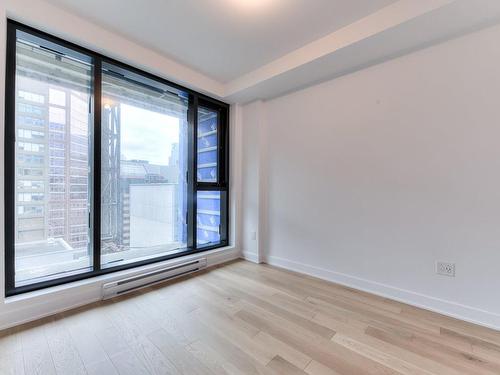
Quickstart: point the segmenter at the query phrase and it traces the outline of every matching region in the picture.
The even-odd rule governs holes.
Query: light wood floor
[[[94,305],[0,333],[0,374],[69,374],[132,374],[291,374],[500,374],[500,332],[494,331],[309,277],[267,266],[238,261],[163,285],[149,288],[128,296]]]

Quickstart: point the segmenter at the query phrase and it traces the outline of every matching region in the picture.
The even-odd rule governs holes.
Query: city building
[[[89,105],[89,95],[60,85],[49,83],[31,78],[20,69],[16,89],[17,93],[16,174],[16,240],[25,248],[23,252],[18,253],[18,263],[23,264],[30,264],[24,261],[38,254],[39,262],[38,267],[24,267],[19,269],[18,275],[19,280],[35,278],[39,275],[53,274],[58,272],[57,263],[84,260],[82,267],[89,267]],[[49,244],[60,244],[49,252],[41,253],[38,248],[44,241]],[[30,243],[34,254],[29,253]]]

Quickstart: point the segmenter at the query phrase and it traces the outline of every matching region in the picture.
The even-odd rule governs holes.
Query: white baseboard
[[[247,251],[243,251],[241,255],[241,258],[249,261],[255,263],[260,263],[259,257],[257,253]]]
[[[0,331],[12,327],[33,321],[95,302],[101,300],[102,296],[102,284],[117,278],[124,277],[125,274],[130,275],[136,274],[145,269],[159,267],[169,262],[178,262],[186,258],[193,258],[206,257],[208,267],[223,263],[240,258],[241,254],[239,250],[233,247],[228,247],[209,251],[200,254],[177,258],[169,261],[153,264],[135,269],[128,270],[110,274],[42,290],[7,298],[3,304],[0,304]]]
[[[384,284],[341,273],[314,266],[296,262],[282,258],[273,256],[269,256],[266,260],[268,264],[305,274],[363,291],[428,310],[465,321],[497,330],[500,330],[500,314],[483,310],[453,302]]]

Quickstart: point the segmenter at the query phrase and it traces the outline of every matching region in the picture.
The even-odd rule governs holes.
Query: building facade
[[[36,81],[19,75],[17,82],[16,162],[17,166],[16,189],[16,241],[27,242],[61,238],[74,249],[86,252],[89,240],[89,100],[88,94]]]

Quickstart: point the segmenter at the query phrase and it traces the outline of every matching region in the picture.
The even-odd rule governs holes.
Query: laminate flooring
[[[76,375],[81,374],[128,374],[132,375],[149,374],[307,374],[311,375],[342,374],[431,374],[442,375],[475,374],[500,374],[500,332],[492,330],[321,280],[266,265],[259,265],[244,261],[236,261],[169,282],[147,288],[119,298],[94,304],[0,332],[0,374]]]

